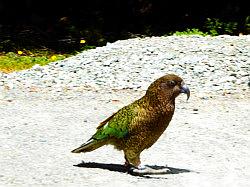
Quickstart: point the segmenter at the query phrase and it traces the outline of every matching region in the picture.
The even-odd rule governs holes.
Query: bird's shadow
[[[107,164],[103,163],[89,162],[83,162],[73,166],[87,168],[97,168],[112,171],[118,172],[132,174],[130,175],[135,175],[135,174],[129,172],[128,167],[124,166],[126,165],[116,164]],[[164,174],[177,174],[182,173],[191,172],[191,170],[178,168],[171,167],[165,166],[150,165],[146,165],[146,166],[156,170],[163,169],[167,169],[170,171]],[[153,177],[149,175],[136,175],[137,176],[143,177],[146,178],[161,178],[159,177]]]

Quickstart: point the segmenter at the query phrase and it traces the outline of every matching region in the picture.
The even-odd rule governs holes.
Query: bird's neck
[[[159,113],[170,115],[173,113],[174,113],[175,107],[175,99],[170,99],[167,97],[163,95],[149,95],[151,96],[145,95],[145,100],[146,100],[148,105],[153,108],[158,110]]]

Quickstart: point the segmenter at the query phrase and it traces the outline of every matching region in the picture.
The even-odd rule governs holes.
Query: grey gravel
[[[223,35],[218,37],[184,36],[172,36],[164,37],[140,38],[118,41],[114,43],[109,43],[105,46],[83,52],[73,57],[44,66],[35,65],[32,69],[8,74],[0,74],[0,89],[5,88],[23,90],[27,91],[31,89],[54,91],[59,93],[63,90],[80,90],[87,87],[97,90],[104,89],[122,89],[145,90],[153,80],[167,73],[174,73],[179,75],[189,82],[190,86],[194,89],[195,93],[216,92],[221,94],[226,93],[233,93],[248,89],[250,66],[250,36],[231,36]]]
[[[186,36],[171,36],[167,37],[138,38],[120,41],[80,53],[73,57],[44,66],[35,65],[32,69],[8,74],[0,73],[0,167],[0,186],[13,185],[34,186],[38,185],[61,186],[190,186],[250,186],[250,114],[250,89],[249,84],[250,60],[250,36],[220,36],[216,37]],[[142,162],[149,165],[166,166],[172,167],[183,173],[154,176],[147,178],[132,176],[126,173],[106,170],[99,163],[112,164],[124,164],[123,154],[108,146],[87,154],[73,154],[69,152],[85,141],[95,132],[95,128],[100,122],[123,106],[142,96],[150,83],[155,79],[167,73],[174,73],[180,75],[191,89],[191,97],[189,101],[182,94],[177,100],[175,114],[170,126],[157,143],[142,155]],[[97,168],[74,167],[83,162],[96,162]]]

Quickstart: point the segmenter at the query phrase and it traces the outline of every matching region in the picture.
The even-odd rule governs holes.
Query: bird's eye
[[[171,81],[168,83],[172,86],[175,86],[176,84],[176,82],[175,81]]]

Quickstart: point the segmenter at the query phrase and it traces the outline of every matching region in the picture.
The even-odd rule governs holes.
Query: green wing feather
[[[108,118],[97,127],[97,131],[92,137],[93,139],[102,140],[100,139],[105,139],[111,137],[121,138],[125,137],[128,133],[128,129],[129,125],[132,121],[136,114],[133,105],[129,105],[125,107],[119,110],[119,111]]]

